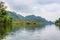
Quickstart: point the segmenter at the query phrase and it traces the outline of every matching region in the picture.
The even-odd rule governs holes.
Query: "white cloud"
[[[60,2],[59,4],[60,1],[58,0],[2,0],[6,2],[10,5],[9,9],[10,8],[13,10],[17,11],[19,15],[20,14],[25,16],[28,15],[33,15],[33,14],[37,16],[40,16],[49,20],[55,21],[56,19],[60,17]],[[20,12],[20,13],[19,14],[19,12]]]
[[[31,13],[22,13],[22,15],[25,14],[24,16],[31,15],[32,14],[33,15],[40,16],[49,20],[54,21],[58,18],[60,17],[60,4],[52,3],[54,4],[42,5],[34,5],[32,8],[33,12]]]
[[[34,15],[41,16],[49,20],[55,21],[56,19],[60,17],[60,4],[52,3],[54,4],[42,5],[38,5],[34,7]]]

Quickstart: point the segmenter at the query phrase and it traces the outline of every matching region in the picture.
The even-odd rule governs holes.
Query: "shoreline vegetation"
[[[28,21],[13,21],[12,24],[19,25],[38,25],[38,24],[42,25],[43,23],[44,22],[40,22]]]
[[[60,27],[60,17],[59,19],[55,21],[55,25]]]

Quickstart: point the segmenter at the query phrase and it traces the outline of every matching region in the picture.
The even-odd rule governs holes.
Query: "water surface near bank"
[[[25,28],[26,27],[20,28],[18,29],[20,30],[14,31],[13,31],[2,40],[60,40],[60,31],[59,27],[58,27],[54,25],[45,25],[47,26],[33,28],[30,27],[29,29],[29,27]]]

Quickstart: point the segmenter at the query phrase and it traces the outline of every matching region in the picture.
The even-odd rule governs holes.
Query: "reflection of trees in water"
[[[22,29],[26,29],[28,31],[33,30],[31,31],[35,31],[37,28],[39,30],[45,27],[45,25],[42,25],[39,24],[35,25],[20,25],[18,26],[17,24],[16,28],[14,25],[13,32],[17,32],[15,31]]]
[[[8,31],[9,33],[12,29],[12,25],[10,24],[7,25],[3,24],[0,26],[0,40],[5,36],[8,34]]]
[[[41,29],[45,27],[45,25],[28,25],[30,26],[25,26],[25,29],[29,31],[31,30],[34,31],[37,29],[39,29],[37,30]]]
[[[60,26],[60,25],[57,25],[55,26],[59,28],[60,31]]]

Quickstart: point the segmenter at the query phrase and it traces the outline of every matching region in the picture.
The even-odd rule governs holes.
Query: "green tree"
[[[3,4],[6,4],[4,2],[0,2],[0,21],[1,21],[6,24],[11,23],[12,23],[12,18],[8,16],[8,12],[9,13],[6,9],[7,7]]]
[[[55,24],[60,27],[60,18],[54,22],[56,23]]]

